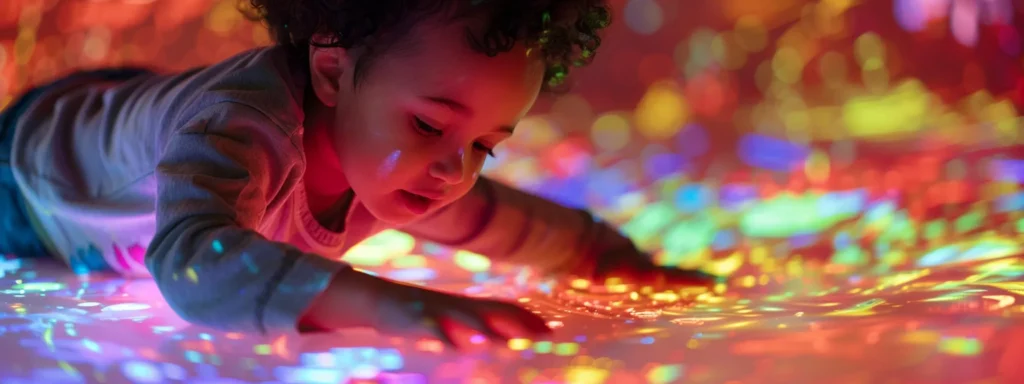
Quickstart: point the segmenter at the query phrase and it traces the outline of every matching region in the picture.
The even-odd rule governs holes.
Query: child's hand
[[[659,288],[686,286],[704,286],[709,287],[715,284],[717,277],[698,270],[689,270],[670,267],[659,266],[654,263],[651,256],[632,247],[602,253],[590,260],[586,260],[579,269],[578,272],[596,283],[603,283],[610,278],[619,278],[628,283]]]
[[[449,346],[456,347],[460,344],[454,335],[460,331],[478,332],[492,342],[504,345],[512,338],[532,338],[546,336],[552,332],[541,317],[513,303],[497,300],[471,297],[441,292],[394,282],[390,282],[378,304],[380,315],[377,329],[384,333],[437,338]]]
[[[511,338],[535,338],[550,334],[551,330],[543,319],[530,311],[509,302],[471,297],[432,290],[379,278],[353,270],[348,270],[337,277],[324,295],[313,306],[304,320],[304,324],[318,329],[336,329],[356,327],[370,327],[385,335],[436,338],[452,347],[459,347],[457,334],[461,331],[478,333],[495,343],[504,344]]]

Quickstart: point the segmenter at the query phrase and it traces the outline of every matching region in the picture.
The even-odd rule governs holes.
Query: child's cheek
[[[392,174],[393,174],[401,157],[402,157],[402,152],[399,150],[395,150],[387,156],[378,168],[377,173],[377,178],[381,180],[386,179]]]

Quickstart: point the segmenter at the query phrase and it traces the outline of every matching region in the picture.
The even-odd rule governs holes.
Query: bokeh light
[[[488,176],[573,207],[587,207],[620,229],[663,265],[699,268],[728,278],[710,292],[703,289],[658,292],[619,281],[596,283],[537,279],[531,271],[491,262],[486,256],[425,243],[399,231],[386,231],[352,248],[343,258],[369,273],[468,294],[512,299],[545,317],[558,332],[549,340],[512,339],[502,349],[485,346],[478,334],[466,336],[471,349],[454,355],[435,340],[405,340],[360,333],[266,338],[188,326],[168,309],[152,282],[70,274],[66,267],[8,257],[0,260],[0,346],[11,352],[0,366],[4,383],[122,382],[273,383],[564,383],[751,383],[774,379],[781,382],[876,383],[916,382],[1024,383],[1024,250],[1024,57],[1024,4],[1010,0],[724,0],[720,1],[612,0],[615,19],[592,66],[576,72],[576,87],[562,95],[545,95],[484,169]],[[30,86],[79,69],[141,64],[171,72],[208,64],[271,41],[265,29],[240,17],[235,0],[9,0],[0,2],[0,108]],[[183,278],[198,281],[202,274],[191,269]]]

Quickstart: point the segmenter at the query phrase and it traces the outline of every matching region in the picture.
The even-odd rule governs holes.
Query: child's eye
[[[433,127],[419,118],[414,116],[414,125],[415,129],[424,134],[434,136],[438,136],[442,135],[442,131]]]
[[[492,148],[480,143],[474,143],[474,148],[479,151],[486,153],[489,156],[493,158],[496,157]]]
[[[435,128],[418,117],[413,117],[415,129],[422,134],[430,136],[441,136],[444,132]],[[492,157],[496,157],[492,148],[480,143],[474,143],[474,148]]]

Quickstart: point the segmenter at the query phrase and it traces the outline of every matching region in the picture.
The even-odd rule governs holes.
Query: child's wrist
[[[333,330],[343,328],[372,327],[374,322],[371,315],[373,306],[376,302],[383,280],[351,268],[346,268],[334,276],[324,291],[315,299],[299,322],[300,329],[305,328]]]

